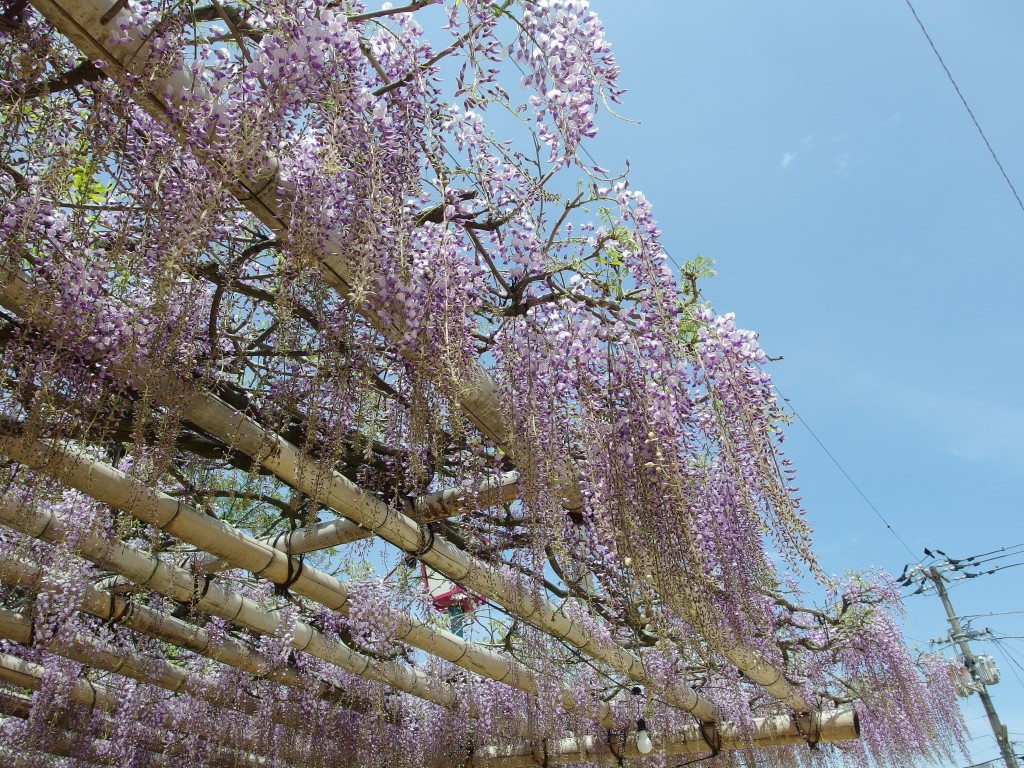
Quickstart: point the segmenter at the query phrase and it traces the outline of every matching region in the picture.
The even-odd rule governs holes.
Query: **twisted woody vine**
[[[652,204],[621,174],[596,166],[587,145],[624,95],[607,32],[585,0],[423,1],[374,9],[354,0],[5,0],[0,9],[0,748],[5,766],[385,766],[643,764],[903,766],[960,755],[964,739],[949,670],[939,658],[914,658],[899,635],[899,594],[885,573],[829,577],[816,560],[790,460],[782,449],[786,425],[757,336],[714,310],[700,290],[710,262],[672,263],[663,250]]]

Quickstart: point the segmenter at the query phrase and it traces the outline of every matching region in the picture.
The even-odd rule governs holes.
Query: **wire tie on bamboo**
[[[275,594],[282,597],[288,597],[290,594],[290,587],[296,583],[302,574],[304,566],[304,555],[299,555],[297,567],[293,569],[293,557],[287,556],[287,568],[288,570],[285,582],[281,584],[275,584]]]
[[[607,739],[610,753],[616,758],[618,766],[621,768],[624,764],[622,752],[624,751],[620,748],[619,752],[616,752],[613,741],[613,733],[612,729],[607,729]],[[625,736],[623,733],[622,737],[623,747],[625,742]]]
[[[435,534],[431,522],[424,525],[420,525],[419,528],[420,547],[412,553],[416,558],[421,558],[433,549],[435,542]]]
[[[815,727],[815,715],[809,714],[809,725],[808,732],[805,733],[800,724],[800,718],[798,713],[792,711],[791,718],[798,733],[805,740],[810,750],[817,750],[820,740],[820,727]]]
[[[162,564],[158,557],[153,557],[154,563],[153,569],[149,575],[146,579],[138,583],[138,587],[145,587],[155,576],[157,572],[160,568]]]
[[[182,508],[182,504],[180,499],[177,499],[175,512],[167,522],[162,524],[158,524],[158,526],[161,530],[165,530],[172,525],[181,512]]]
[[[117,597],[116,590],[113,588],[108,591],[109,597],[109,615],[104,621],[105,624],[110,625],[118,624],[126,617],[130,610],[131,606],[131,597],[126,595],[123,609],[118,613],[116,609],[116,601]]]
[[[542,768],[549,768],[548,742],[548,738],[546,737],[542,739],[542,748],[543,760],[540,764]]]
[[[716,723],[708,723],[698,720],[698,724],[702,737],[711,749],[711,757],[714,758],[720,754],[722,746],[722,734]]]
[[[203,584],[202,589],[197,592],[195,602],[197,603],[202,601],[207,595],[213,578],[212,574],[203,574]]]
[[[41,530],[33,536],[36,538],[42,539],[50,528],[53,522],[54,518],[53,513],[47,513],[45,523]]]
[[[293,557],[290,553],[290,543],[291,533],[279,532],[270,544],[272,552],[276,553],[278,544],[282,536],[286,537],[285,551],[287,572],[285,581],[279,584],[274,583],[274,593],[281,597],[288,597],[290,588],[301,577],[304,566],[304,554],[298,555],[298,567],[296,569]],[[275,560],[273,555],[268,566]],[[260,575],[261,572],[254,575]]]

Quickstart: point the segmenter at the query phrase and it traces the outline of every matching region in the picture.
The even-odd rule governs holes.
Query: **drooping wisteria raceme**
[[[720,764],[905,764],[963,748],[954,692],[941,660],[913,661],[897,631],[898,598],[884,574],[827,579],[814,557],[790,462],[781,449],[784,421],[756,335],[714,311],[699,292],[706,262],[671,263],[651,203],[622,176],[594,166],[584,146],[622,92],[608,32],[584,0],[416,2],[399,8],[340,1],[13,3],[0,7],[0,245],[3,254],[1,567],[0,750],[26,764],[402,766],[503,763],[503,750],[525,749],[539,765],[569,760],[565,738],[593,739],[585,763],[637,757],[638,719],[643,718],[657,747],[644,761],[669,766],[686,750]],[[862,739],[828,744],[799,724],[854,708]],[[799,733],[785,745],[760,726],[770,717]],[[827,597],[815,608],[796,585],[817,582]]]

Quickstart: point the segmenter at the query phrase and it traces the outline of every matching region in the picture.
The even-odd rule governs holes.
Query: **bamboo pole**
[[[212,582],[198,590],[193,574],[183,568],[168,564],[149,554],[127,546],[119,541],[112,542],[95,534],[86,534],[76,538],[76,552],[94,563],[172,599],[194,605],[196,609],[261,634],[273,636],[288,628],[281,626],[282,619],[277,612],[264,609],[252,600]],[[305,622],[298,620],[294,624],[292,647],[343,669],[447,708],[455,705],[455,695],[450,686],[434,681],[421,671],[392,661],[374,659],[358,653],[338,640],[329,638]],[[64,541],[68,523],[54,512],[31,506],[6,495],[0,501],[0,522],[29,536],[53,543]]]
[[[150,51],[148,40],[152,30],[129,20],[130,12],[115,4],[111,9],[106,0],[32,0],[32,5],[92,60],[102,60],[108,73],[146,75],[143,70]],[[465,579],[429,561],[428,566],[502,604],[509,611],[591,655],[638,682],[652,685],[636,656],[621,649],[595,652],[582,628],[569,626],[564,636],[550,625],[550,617],[562,615],[548,612],[549,601],[537,598],[524,616],[516,609],[528,607],[520,600],[511,601],[514,608],[502,601],[511,597],[505,591],[492,592],[467,583]],[[232,179],[231,192],[258,218],[281,237],[287,236],[287,200],[291,191],[288,183],[278,177],[279,162],[271,158],[264,167],[250,171],[248,177]],[[213,100],[204,84],[178,70],[169,77],[149,80],[149,90],[134,89],[132,94],[139,104],[184,142],[179,119],[172,114]],[[465,414],[480,430],[514,460],[516,443],[503,415],[489,374],[477,364],[465,372],[466,381],[459,401]],[[737,645],[722,652],[751,680],[798,712],[813,709],[796,688],[787,681],[784,675],[757,651]],[[319,264],[325,281],[347,299],[351,297],[351,271],[338,236],[328,236]],[[714,707],[706,707],[693,691],[660,690],[662,697],[706,720],[714,720]],[[384,321],[364,305],[355,303],[374,326],[392,341],[400,337],[402,330],[391,321]],[[564,481],[569,507],[579,507],[578,484],[573,471]],[[341,513],[379,533],[385,539],[411,552],[409,547],[391,539],[385,532],[345,512]],[[197,147],[189,148],[207,163],[218,167],[218,159]],[[387,532],[402,540],[401,530],[389,526]],[[461,565],[442,556],[436,559],[443,565]],[[123,23],[124,31],[113,37]]]
[[[58,727],[49,729],[48,736],[52,738],[51,743],[37,750],[60,756],[76,756],[80,754],[84,738],[90,741],[90,750],[94,744],[99,748],[88,756],[88,760],[98,759],[101,764],[117,765],[103,757],[109,753],[109,742],[66,730],[58,723]],[[6,653],[0,653],[0,681],[33,691],[39,690],[45,670],[43,666]],[[90,709],[96,709],[106,713],[117,713],[117,700],[107,687],[84,680],[77,680],[70,690],[67,700]],[[264,756],[239,748],[218,746],[213,765],[222,766],[265,766],[269,763]],[[25,711],[25,703],[31,710],[32,700],[25,696],[7,695],[0,698],[0,711],[10,716],[26,719],[30,713]],[[180,749],[173,748],[174,740],[166,740],[166,743],[154,743],[141,745],[148,751],[153,752],[154,748],[167,752],[162,758],[180,754]],[[169,718],[164,726],[173,731],[177,726]],[[198,735],[188,730],[185,735],[193,736]],[[158,753],[154,753],[155,759],[162,756]]]
[[[98,644],[95,640],[81,636],[77,636],[68,642],[53,640],[42,646],[47,651],[72,661],[126,677],[176,693],[183,693],[213,705],[248,715],[258,714],[259,703],[253,698],[240,698],[225,690],[211,686],[203,679],[177,666],[154,658],[138,659],[124,652],[115,652]],[[33,646],[31,618],[21,613],[0,608],[0,637],[17,642],[27,647]],[[274,707],[269,715],[273,722],[293,728],[307,730],[312,726],[305,713],[297,710]],[[42,591],[52,592],[56,588],[44,583]]]
[[[20,719],[26,719],[30,716],[31,708],[31,698],[6,690],[0,690],[0,713],[12,717],[16,717]]]
[[[326,702],[341,704],[349,708],[366,709],[368,705],[353,698],[332,682],[302,673],[292,667],[278,665],[266,656],[228,636],[214,639],[207,630],[158,611],[114,592],[85,584],[80,609],[109,623],[117,623],[137,632],[176,646],[247,673],[298,690],[313,692]],[[30,589],[36,589],[42,578],[42,569],[37,565],[18,558],[0,559],[0,581]],[[0,523],[9,524],[9,507],[5,499],[0,498]],[[6,634],[24,631],[12,625],[4,625],[0,630]],[[29,641],[28,635],[11,638],[26,645]]]
[[[285,554],[222,522],[196,511],[172,497],[150,489],[112,467],[89,458],[69,445],[57,445],[17,438],[0,438],[0,452],[70,485],[231,563],[277,583],[289,584],[290,589],[331,609],[348,612],[348,592],[345,583],[308,565],[290,559]],[[493,650],[428,625],[417,618],[396,612],[392,616],[396,638],[489,678],[535,695],[539,689],[536,675],[524,665]],[[102,549],[84,548],[90,537],[81,537],[77,546],[84,556],[118,572],[145,586],[162,591],[156,580],[161,577],[174,600],[195,600],[194,575],[117,543],[111,552],[131,554],[116,564]],[[64,523],[55,512],[28,507],[13,497],[0,502],[0,520],[31,536],[53,536],[64,530]],[[203,600],[211,600],[209,609],[196,602],[197,608],[272,635],[279,619],[274,614],[260,620],[258,606],[247,600],[245,610],[233,605],[217,582],[210,582]],[[607,704],[594,709],[588,702],[577,702],[568,686],[562,686],[562,707],[614,728],[616,720]],[[414,687],[394,670],[391,676],[406,685],[403,689],[425,698],[424,682]],[[449,707],[455,702],[450,691],[434,702]],[[310,643],[321,636],[310,626]],[[125,570],[130,561],[134,576]]]
[[[711,722],[717,719],[714,705],[683,683],[663,686],[650,677],[638,655],[618,646],[600,644],[584,624],[570,618],[567,613],[521,579],[463,551],[443,537],[434,534],[411,518],[364,491],[338,472],[321,466],[279,435],[232,408],[214,395],[206,393],[194,396],[185,411],[188,419],[233,448],[258,459],[262,465],[283,480],[406,552],[414,555],[426,565],[471,590],[497,602],[510,613],[589,655],[617,672],[653,689],[670,704],[690,712],[703,721]]]
[[[26,689],[38,690],[45,670],[43,666],[6,653],[0,653],[0,681]],[[84,679],[78,679],[67,690],[68,700],[91,709],[97,709],[107,712],[117,712],[117,698],[105,686],[93,683]]]
[[[846,741],[859,738],[859,722],[855,711],[848,709],[817,712],[813,715],[779,716],[755,719],[752,731],[748,733],[731,723],[721,723],[715,728],[702,728],[697,723],[684,726],[680,732],[663,741],[654,740],[654,751],[670,755],[711,753],[721,751]],[[474,750],[466,768],[531,768],[535,766],[580,763],[622,764],[622,759],[637,759],[645,756],[637,749],[635,736],[620,739],[587,736],[541,742],[525,741],[514,744],[482,747]]]
[[[514,501],[518,496],[518,472],[510,472],[486,481],[471,492],[461,488],[447,489],[415,497],[410,501],[410,515],[422,524],[439,521],[471,511]],[[334,518],[308,527],[298,528],[286,534],[267,537],[258,540],[290,555],[299,555],[353,542],[373,536],[373,532],[344,518]],[[200,560],[202,570],[211,573],[232,567],[227,562],[211,555]]]

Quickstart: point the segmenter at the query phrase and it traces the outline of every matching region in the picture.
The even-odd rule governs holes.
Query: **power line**
[[[836,458],[828,449],[803,417],[796,410],[789,399],[779,389],[773,381],[774,388],[786,403],[789,409],[805,428],[833,463],[884,525],[908,552],[914,558],[914,553],[903,539],[879,511]]]
[[[1000,548],[973,555],[961,559],[964,560],[972,560],[976,558],[984,557],[1014,549],[1024,547],[1024,542],[1016,544],[1000,547]],[[940,553],[944,555],[945,557],[945,553]]]
[[[1010,189],[1022,211],[1024,211],[1024,204],[983,130],[960,89],[913,6],[910,0],[905,1],[935,55],[946,74],[999,170]]]
[[[1018,673],[1015,667],[1024,671],[1024,668],[1007,646],[998,639],[994,639],[995,645],[1001,649],[1004,656],[1010,664],[1009,669],[1023,689],[1024,687],[1024,681]]]

